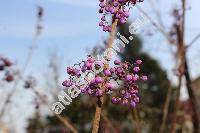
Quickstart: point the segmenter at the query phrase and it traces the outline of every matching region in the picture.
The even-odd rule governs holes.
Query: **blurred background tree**
[[[162,69],[158,62],[149,55],[142,51],[142,40],[139,36],[135,35],[133,40],[125,47],[122,53],[119,53],[120,58],[124,61],[128,61],[132,63],[137,59],[142,59],[144,63],[141,70],[141,73],[146,73],[150,78],[146,84],[141,84],[140,93],[141,101],[138,107],[139,116],[141,120],[141,124],[144,131],[153,133],[159,130],[160,125],[162,120],[162,107],[165,100],[170,81],[168,80],[166,72]],[[126,107],[118,106],[114,105],[107,100],[104,108],[105,108],[102,116],[100,133],[106,131],[110,132],[114,130],[114,132],[133,132],[134,130],[133,126],[135,125],[134,120],[133,121],[130,109]],[[82,95],[75,99],[74,98],[72,103],[65,110],[62,115],[65,117],[69,118],[70,122],[74,123],[79,132],[85,133],[90,131],[94,113],[95,108],[94,104],[96,100]],[[59,122],[55,116],[48,115],[45,119],[45,124],[48,128],[57,126],[62,127],[63,125],[59,123]],[[126,23],[125,25],[121,25],[117,28],[121,35],[125,36],[127,39],[131,35],[128,29],[130,24]],[[39,117],[35,116],[35,118],[31,119],[29,122],[28,130],[31,127],[38,127],[33,125],[33,123],[42,125],[38,121]],[[93,54],[98,54],[104,51],[102,47],[98,46],[93,49]],[[52,65],[54,70],[56,67],[51,62],[51,67]],[[58,74],[51,74],[54,75],[60,75]]]

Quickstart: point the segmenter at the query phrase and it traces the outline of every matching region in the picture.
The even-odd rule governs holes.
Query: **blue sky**
[[[80,0],[72,0],[74,1],[66,0],[17,0],[13,1],[11,0],[1,1],[0,10],[1,8],[0,17],[0,53],[9,57],[13,60],[17,61],[18,65],[22,65],[28,52],[28,50],[32,42],[34,31],[36,19],[36,6],[40,5],[44,8],[45,12],[43,24],[44,26],[44,30],[37,42],[38,46],[35,53],[33,57],[32,64],[35,67],[30,67],[29,72],[34,72],[34,69],[38,70],[43,69],[44,64],[46,64],[49,53],[51,51],[57,50],[64,59],[65,65],[72,64],[80,59],[87,54],[86,52],[86,48],[91,48],[95,45],[107,35],[100,31],[102,30],[98,26],[99,16],[97,12],[98,1],[90,0],[86,0],[83,2]],[[188,42],[200,31],[199,22],[197,15],[199,2],[196,0],[191,0],[190,4],[192,5],[192,10],[187,14],[188,22],[186,22],[188,29],[187,36]],[[161,9],[162,15],[165,23],[169,25],[165,20],[169,20],[169,8],[178,0],[174,1],[170,0],[166,6],[166,2],[156,2],[161,5],[158,7]],[[154,43],[159,40],[163,40],[160,35],[159,37],[156,37],[148,39],[148,42],[152,41]],[[149,9],[149,2],[147,1],[142,5],[149,13],[153,12]],[[151,46],[145,43],[146,50],[151,49],[152,45]],[[133,14],[130,20],[134,20],[134,16]],[[148,24],[143,30],[147,30]],[[165,50],[165,47],[160,48]],[[143,36],[142,34],[139,35]]]
[[[65,67],[78,61],[84,58],[87,53],[85,48],[91,48],[99,42],[105,34],[98,27],[98,18],[96,4],[98,3],[94,1],[92,5],[90,0],[82,5],[80,1],[69,1],[65,1],[43,0],[45,1],[37,0],[17,0],[15,1],[9,0],[5,1],[2,1],[0,5],[0,54],[4,55],[15,61],[19,69],[23,65],[28,53],[29,48],[32,43],[34,33],[34,29],[36,21],[36,6],[41,5],[44,9],[44,18],[43,20],[44,30],[37,42],[37,48],[34,53],[32,60],[28,67],[26,74],[34,74],[41,79],[44,75],[47,65],[50,53],[56,50],[62,58],[63,62],[60,66],[61,72],[64,73],[66,72]],[[31,103],[33,94],[24,90],[19,88],[13,99],[12,110],[9,111],[9,119],[5,118],[7,122],[18,130],[18,132],[22,132],[22,130],[25,125],[25,118],[29,117],[33,111],[33,107],[29,104]],[[5,93],[5,92],[11,90],[9,89],[5,91],[1,90],[1,94]]]
[[[14,1],[9,0],[1,3],[0,8],[1,9],[0,16],[0,50],[1,54],[8,56],[12,59],[16,60],[19,65],[22,65],[28,52],[28,50],[32,42],[32,41],[36,19],[36,6],[40,5],[44,8],[45,12],[43,24],[44,26],[44,30],[37,43],[38,45],[32,61],[33,69],[43,67],[46,62],[50,51],[57,50],[64,58],[64,60],[68,62],[66,64],[80,60],[80,58],[86,54],[86,48],[92,48],[100,40],[103,35],[101,31],[98,27],[98,20],[97,9],[95,4],[89,4],[77,5],[72,2],[65,2],[61,1],[59,2],[52,0],[36,1],[26,0]]]
[[[86,48],[91,48],[98,44],[104,38],[106,38],[107,34],[103,33],[98,26],[99,19],[98,10],[98,0],[73,0],[1,0],[0,9],[0,54],[4,55],[15,61],[20,69],[26,58],[30,46],[32,42],[36,20],[37,5],[41,5],[44,9],[44,16],[43,23],[44,29],[42,34],[37,41],[37,49],[36,49],[31,62],[28,68],[27,74],[31,73],[38,76],[42,76],[44,72],[44,68],[47,67],[48,57],[50,53],[56,50],[63,59],[62,65],[60,64],[62,74],[65,72],[64,66],[65,67],[83,59],[87,54]],[[151,38],[144,36],[144,31],[139,34],[144,40],[144,51],[148,52],[161,63],[161,64],[169,73],[172,76],[170,72],[173,66],[173,58],[170,54],[168,47],[162,36],[156,35]],[[187,30],[186,35],[186,42],[190,42],[191,39],[200,32],[200,25],[199,10],[200,0],[191,0],[187,3],[193,8],[187,12],[186,17],[187,17],[186,26]],[[193,78],[199,76],[200,72],[200,54],[199,56],[200,48],[199,41],[197,41],[189,51],[188,57],[190,60],[190,65]],[[169,16],[170,11],[170,7],[174,6],[178,0],[161,0],[156,2],[159,6],[164,23],[168,26],[171,20]],[[141,6],[149,13],[152,18],[156,18],[149,7],[149,2],[146,0]],[[157,31],[153,28],[148,28],[152,25],[148,22],[141,29],[145,31],[149,30]],[[130,21],[134,21],[137,17],[138,11],[133,9]],[[169,31],[169,27],[165,28]],[[17,96],[21,97],[21,93]],[[27,95],[23,97],[26,99]]]

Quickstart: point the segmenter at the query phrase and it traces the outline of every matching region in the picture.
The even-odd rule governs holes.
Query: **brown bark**
[[[169,106],[171,96],[172,90],[171,84],[168,89],[168,90],[165,102],[163,109],[163,113],[162,122],[159,132],[159,133],[163,133],[164,131],[167,119]]]
[[[177,122],[177,113],[179,108],[180,102],[179,98],[180,100],[180,92],[182,80],[182,76],[180,76],[179,79],[179,83],[176,94],[176,98],[174,106],[174,111],[172,123],[172,127],[170,133],[175,133],[176,132]]]
[[[65,117],[65,118],[60,116],[60,115],[55,114],[55,112],[51,110],[51,108],[49,104],[45,98],[41,95],[40,95],[38,91],[33,88],[31,89],[35,94],[43,103],[47,105],[52,112],[58,119],[59,121],[63,123],[63,125],[67,128],[73,133],[78,133],[78,132],[74,125],[72,125],[69,121],[67,117]]]
[[[199,118],[200,114],[198,112],[198,107],[197,100],[194,94],[194,89],[193,91],[191,80],[188,66],[186,57],[185,59],[185,73],[184,73],[186,81],[187,91],[188,89],[189,96],[193,111],[193,123],[195,131],[195,132],[199,132]]]
[[[92,128],[93,126],[92,133],[98,133],[100,121],[101,114],[102,112],[103,99],[104,95],[103,97],[98,99],[98,104],[97,104],[94,118],[93,124]]]
[[[103,106],[105,96],[102,96],[104,97],[98,99],[98,104],[96,106],[96,110],[93,122],[92,131],[92,133],[98,133],[100,120],[102,109],[102,104]],[[118,20],[115,20],[112,25],[112,28],[108,42],[108,48],[111,48],[115,37],[115,34]]]
[[[134,121],[135,119],[134,126],[136,129],[136,133],[141,133],[140,121],[137,109],[136,108],[131,110],[133,119]]]

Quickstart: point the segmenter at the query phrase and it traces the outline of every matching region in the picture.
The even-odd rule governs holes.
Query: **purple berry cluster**
[[[12,65],[11,61],[4,57],[0,56],[0,71],[3,71],[6,67],[10,67]]]
[[[31,76],[27,77],[27,78],[24,82],[24,87],[25,89],[34,88],[36,85],[36,80]]]
[[[129,105],[132,107],[135,107],[138,102],[139,104],[139,99],[138,95],[139,87],[137,83],[137,81],[142,80],[142,81],[146,81],[148,79],[146,75],[139,75],[140,68],[142,64],[142,62],[141,60],[137,60],[134,64],[131,64],[127,62],[123,63],[119,62],[120,61],[115,61],[114,64],[118,66],[113,68],[115,69],[115,75],[117,76],[117,80],[122,81],[123,84],[120,87],[121,89],[117,91],[118,92],[114,94],[116,95],[112,97],[112,103],[116,104]]]
[[[10,82],[14,80],[14,76],[11,71],[10,68],[11,70],[12,62],[10,60],[2,56],[0,56],[0,71],[4,72],[2,71],[4,71],[5,75],[4,73],[4,80],[8,82]]]
[[[129,105],[134,108],[139,101],[138,92],[139,86],[137,85],[137,81],[142,80],[140,81],[145,81],[147,80],[147,76],[140,74],[140,68],[142,64],[142,60],[138,60],[133,64],[131,64],[127,62],[123,63],[121,61],[117,60],[114,61],[114,65],[113,67],[109,67],[108,62],[99,60],[95,60],[92,56],[88,56],[87,60],[75,65],[73,67],[69,67],[67,68],[67,72],[69,75],[69,79],[64,81],[62,85],[66,87],[75,87],[79,89],[80,89],[81,93],[88,94],[92,96],[98,97],[102,97],[104,94],[111,95],[112,97],[112,103],[115,104]]]
[[[130,6],[128,5],[134,5],[138,2],[142,2],[145,0],[99,0],[100,4],[98,5],[100,6],[99,13],[103,14],[101,18],[101,20],[99,24],[99,26],[103,28],[103,31],[107,32],[111,32],[111,26],[107,20],[108,19],[106,19],[108,15],[111,15],[112,20],[118,19],[121,24],[124,24],[127,20],[130,14],[129,9],[130,11]]]
[[[8,58],[1,56],[0,56],[0,78],[1,78],[8,83],[12,83],[15,79],[17,79],[16,77],[20,75],[21,77],[20,72],[20,71],[15,68],[14,69],[14,65]],[[29,89],[27,88],[32,88],[36,86],[36,82],[34,78],[30,76],[31,77],[25,78],[23,78],[24,84],[24,88]],[[1,75],[2,74],[3,72],[3,75]]]

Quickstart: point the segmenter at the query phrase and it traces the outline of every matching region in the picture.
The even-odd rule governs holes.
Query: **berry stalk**
[[[104,104],[105,95],[104,95],[100,98],[98,98],[98,105],[97,103],[96,108],[93,124],[92,133],[98,133],[99,128],[100,118],[101,117],[103,102]],[[115,34],[118,20],[117,19],[113,22],[111,31],[108,43],[108,47],[111,48],[115,37]]]

